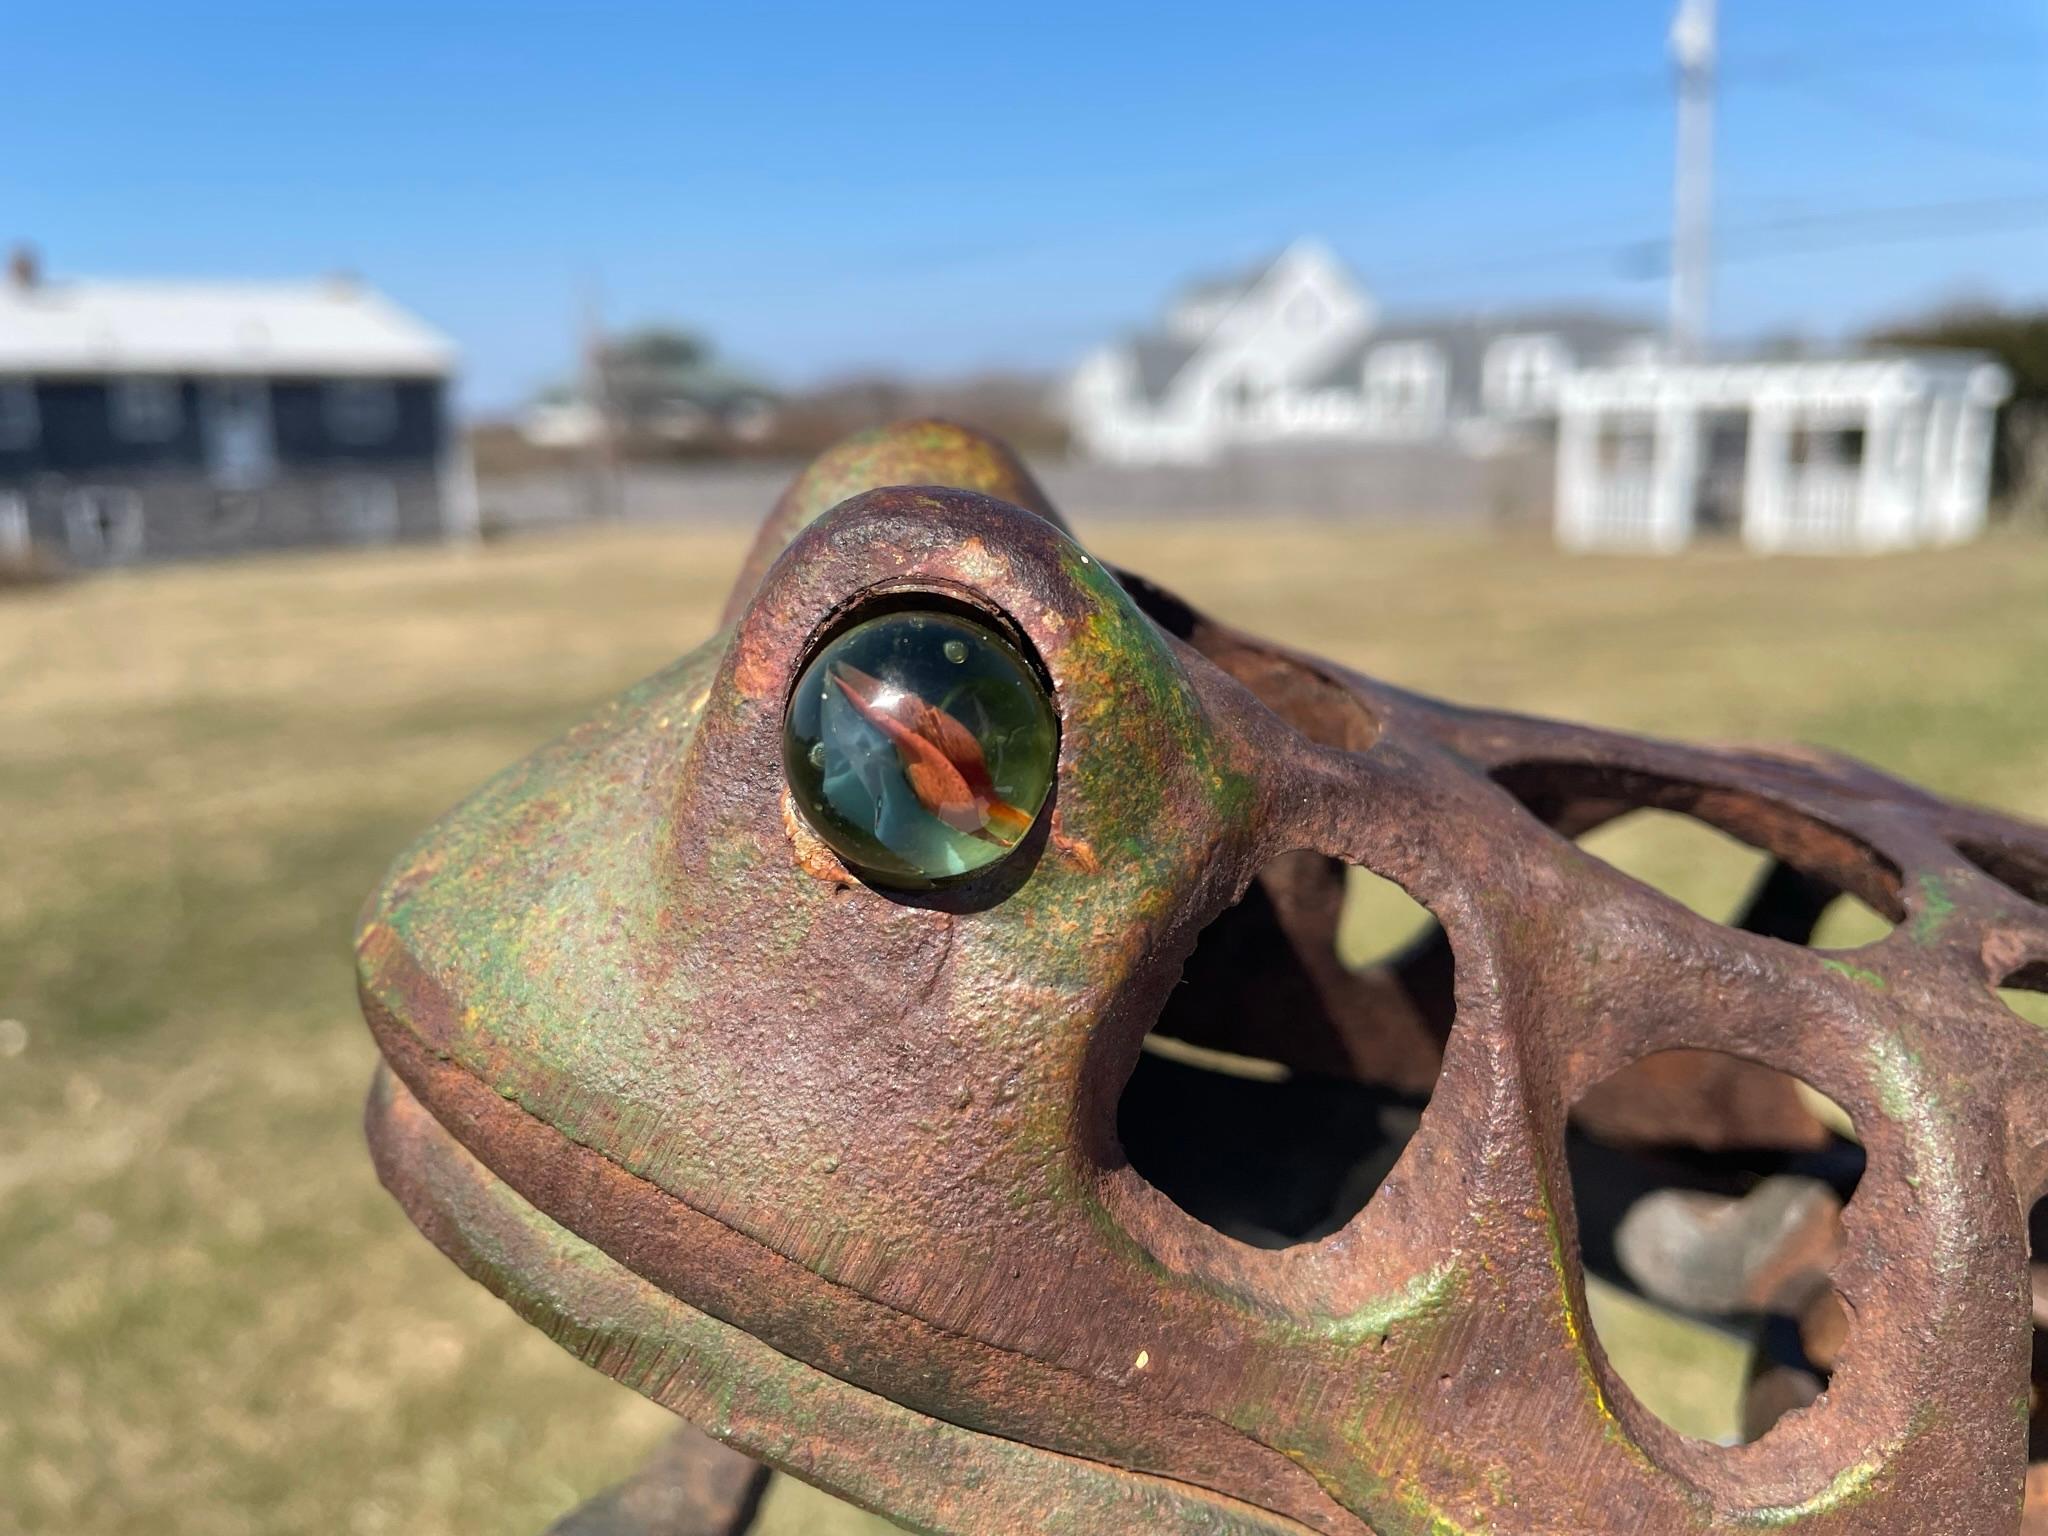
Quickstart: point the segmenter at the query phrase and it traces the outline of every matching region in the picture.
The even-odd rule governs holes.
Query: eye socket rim
[[[882,583],[851,594],[816,625],[789,674],[780,717],[782,787],[809,834],[819,839],[852,878],[873,891],[899,901],[982,890],[997,891],[1002,900],[1029,876],[1047,839],[1049,822],[1059,794],[1066,722],[1062,694],[1036,644],[1009,612],[970,586],[928,580]],[[955,873],[912,878],[870,865],[847,852],[810,811],[791,768],[791,718],[799,688],[821,657],[839,639],[874,620],[910,613],[931,613],[985,632],[1002,643],[1038,692],[1051,725],[1050,764],[1045,787],[1026,830],[1004,852],[982,864]]]
[[[1033,640],[1006,608],[975,588],[965,584],[927,577],[912,580],[894,579],[866,586],[848,594],[817,622],[798,651],[784,689],[783,709],[785,714],[801,681],[821,652],[854,627],[887,614],[930,608],[991,627],[1024,658],[1051,704],[1057,725],[1064,727],[1060,690]]]

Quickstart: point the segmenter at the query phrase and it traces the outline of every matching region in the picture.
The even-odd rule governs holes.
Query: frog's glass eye
[[[891,611],[855,624],[829,641],[811,658],[789,699],[784,732],[785,771],[795,804],[809,825],[852,871],[872,885],[916,889],[935,887],[968,876],[1006,857],[1029,833],[1054,783],[1059,729],[1046,687],[1030,662],[994,627],[964,615],[937,609]]]

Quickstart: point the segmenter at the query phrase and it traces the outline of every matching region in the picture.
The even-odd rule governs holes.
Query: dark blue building
[[[0,286],[0,557],[32,547],[78,567],[222,554],[249,549],[463,537],[475,530],[474,492],[448,398],[456,354],[448,340],[352,280],[283,284],[44,281],[29,257],[17,254]]]

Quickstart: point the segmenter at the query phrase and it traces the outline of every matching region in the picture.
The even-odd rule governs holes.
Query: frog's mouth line
[[[1048,1508],[1057,1508],[1075,1530],[1123,1531],[1184,1525],[1200,1504],[1204,1528],[1228,1536],[1304,1536],[1309,1528],[1208,1491],[960,1427],[915,1411],[781,1354],[749,1334],[672,1297],[541,1213],[468,1152],[386,1065],[375,1074],[366,1110],[366,1129],[379,1176],[423,1233],[464,1270],[575,1355],[748,1454],[919,1530],[1040,1528]]]
[[[1061,1423],[1161,1421],[1159,1405],[1101,1381],[940,1329],[825,1279],[572,1140],[443,1055],[366,988],[363,1009],[385,1059],[370,1095],[365,1124],[379,1176],[416,1225],[464,1270],[578,1356],[748,1454],[918,1529],[1040,1529],[1047,1507],[1061,1508],[1064,1529],[1094,1533],[1194,1526],[1226,1536],[1309,1536],[1313,1530],[1368,1536],[1366,1526],[1281,1455],[1206,1417],[1166,1414],[1203,1464],[1241,1466],[1254,1448],[1267,1486],[1285,1488],[1313,1525],[1182,1480],[1007,1437],[994,1422],[1021,1404],[1061,1403]],[[381,980],[434,1013],[447,1002],[397,945],[379,957]],[[980,1403],[988,1422],[960,1422]]]

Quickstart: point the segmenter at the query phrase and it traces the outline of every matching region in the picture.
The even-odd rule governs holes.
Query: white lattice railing
[[[1808,467],[1793,478],[1786,510],[1785,543],[1810,546],[1845,546],[1853,543],[1860,490],[1860,477],[1856,472],[1828,467]]]
[[[1651,541],[1653,532],[1653,487],[1650,475],[1642,471],[1603,474],[1595,480],[1588,497],[1586,532],[1592,542],[1620,545],[1641,545]]]

